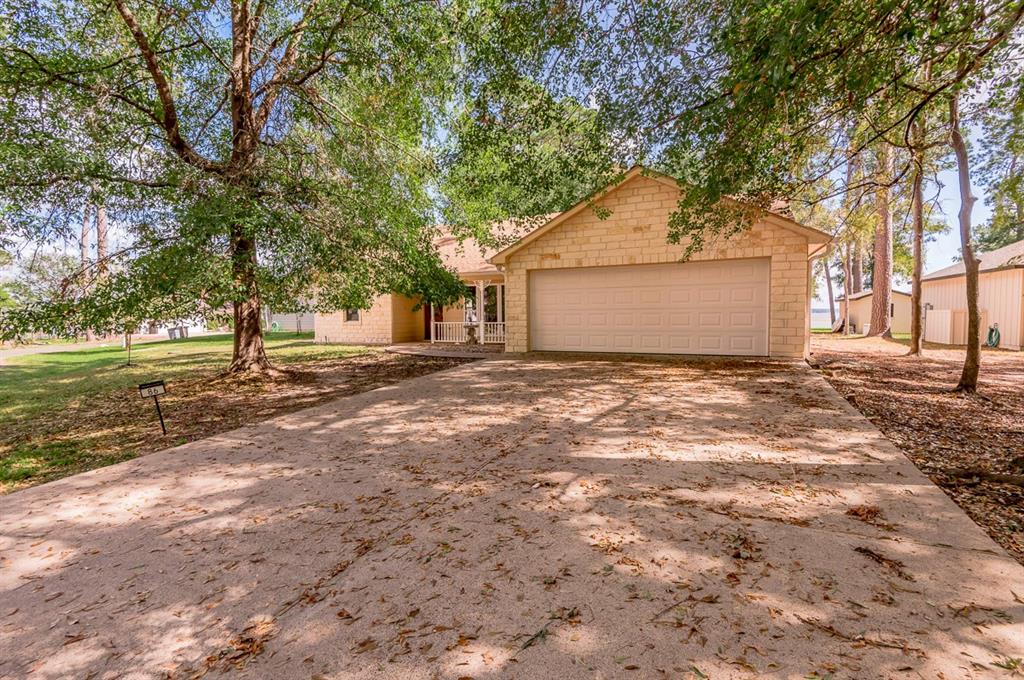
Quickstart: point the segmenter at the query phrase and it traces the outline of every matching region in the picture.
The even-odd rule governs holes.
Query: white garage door
[[[770,269],[768,258],[685,263],[545,270],[530,271],[530,315],[531,349],[543,351],[564,351],[738,355],[764,356],[768,354],[768,304]]]

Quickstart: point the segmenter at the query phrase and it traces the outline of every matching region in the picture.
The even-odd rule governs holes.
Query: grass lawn
[[[132,366],[125,366],[126,354],[119,346],[0,358],[0,493],[99,467],[318,403],[460,363],[456,360],[431,360],[387,354],[367,347],[313,344],[311,334],[277,333],[266,336],[268,356],[284,373],[273,378],[222,375],[232,354],[232,336],[227,334],[136,344],[132,351]],[[168,394],[161,399],[169,435],[162,436],[152,400],[139,397],[137,384],[158,379],[167,381]]]

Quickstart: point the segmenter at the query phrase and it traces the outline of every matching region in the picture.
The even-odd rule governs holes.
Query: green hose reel
[[[985,345],[988,347],[995,348],[999,346],[1001,336],[997,323],[989,327],[987,338]]]

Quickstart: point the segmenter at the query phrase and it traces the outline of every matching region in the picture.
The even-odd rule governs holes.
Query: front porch
[[[428,310],[429,317],[430,343],[468,344],[496,345],[505,343],[505,288],[503,279],[488,278],[466,281],[467,286],[466,295],[461,305],[441,307],[431,303]]]

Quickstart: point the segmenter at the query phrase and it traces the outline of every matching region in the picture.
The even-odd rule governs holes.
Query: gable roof
[[[434,245],[442,262],[446,267],[455,271],[460,274],[498,273],[497,268],[487,260],[498,250],[480,245],[475,239],[467,238],[462,241],[453,236],[447,235],[434,240]]]
[[[1022,240],[989,252],[978,254],[980,272],[1016,268],[1024,268],[1024,240]],[[932,280],[965,275],[965,266],[962,261],[926,275],[921,280]]]
[[[499,269],[488,260],[500,250],[501,246],[485,246],[472,237],[460,238],[452,234],[447,226],[442,225],[438,227],[442,234],[432,242],[443,264],[459,274],[470,275],[497,273]],[[557,214],[558,213],[516,220],[507,220],[490,223],[489,227],[493,238],[500,244],[506,244],[514,241]]]
[[[490,258],[490,262],[500,265],[504,263],[510,255],[544,235],[594,203],[638,177],[642,176],[679,190],[679,183],[669,175],[637,165],[626,172],[620,180],[608,185],[565,211],[555,215],[545,223],[525,235],[512,245],[500,251]],[[829,243],[833,236],[819,230],[800,224],[790,217],[774,210],[766,210],[766,214],[771,217],[776,224],[807,238],[809,243]]]
[[[872,295],[872,289],[866,289],[856,293],[852,294],[849,299],[852,301],[864,298]],[[907,297],[911,297],[911,294],[907,292],[894,289],[890,292],[895,295],[902,295]],[[836,300],[843,300],[845,296],[841,295],[836,298]]]

